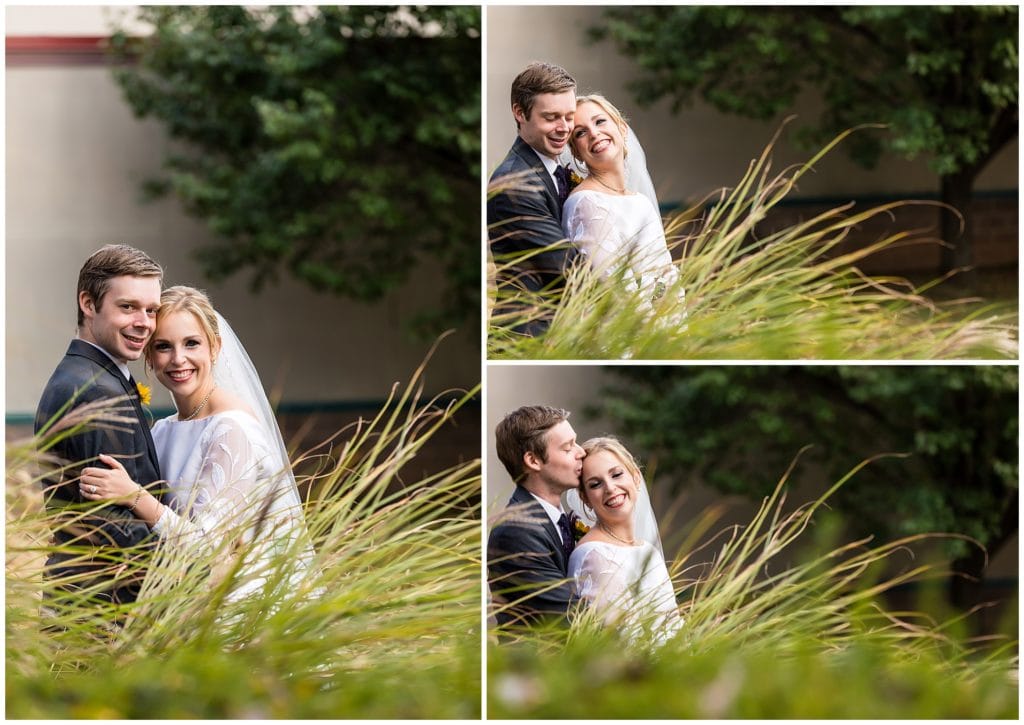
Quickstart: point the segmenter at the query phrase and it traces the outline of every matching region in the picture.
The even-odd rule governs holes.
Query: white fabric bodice
[[[259,422],[247,412],[233,410],[190,421],[180,421],[174,416],[157,421],[152,431],[162,474],[172,494],[172,502],[152,529],[157,535],[196,555],[221,547],[226,556],[232,549],[231,543],[248,544],[246,559],[247,576],[233,593],[234,598],[263,585],[262,564],[274,561],[277,553],[293,544],[296,536],[304,535],[300,502],[290,482],[280,475],[285,468],[276,447]],[[296,563],[296,576],[304,569],[310,549],[291,557]],[[225,542],[225,536],[236,534],[240,529],[242,534],[239,542]]]
[[[647,541],[637,546],[623,546],[597,541],[580,543],[573,551],[569,561],[569,574],[574,579],[578,596],[597,610],[606,622],[621,627],[630,640],[635,641],[648,629],[656,643],[662,643],[672,637],[682,626],[683,621],[679,614],[674,591],[664,559],[659,551]]]
[[[222,518],[225,512],[211,510],[211,501],[232,498],[239,501],[252,493],[257,478],[266,479],[283,468],[265,434],[256,419],[244,411],[228,411],[197,420],[181,421],[174,416],[158,420],[152,430],[162,474],[173,497],[174,513],[190,515],[198,521],[209,520],[214,523],[212,516]]]
[[[587,255],[592,268],[602,275],[616,274],[623,264],[627,268],[626,287],[630,291],[642,290],[648,301],[656,295],[659,282],[667,286],[676,281],[679,272],[673,265],[659,214],[648,198],[640,194],[612,195],[590,190],[577,190],[568,197],[563,208],[563,231],[568,239]]]

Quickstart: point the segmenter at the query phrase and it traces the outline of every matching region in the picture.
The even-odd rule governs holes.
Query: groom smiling
[[[107,401],[123,419],[115,424],[95,423],[67,437],[60,437],[49,451],[70,467],[58,469],[43,481],[46,504],[50,511],[81,510],[84,501],[77,481],[81,465],[93,463],[101,452],[118,457],[134,480],[145,486],[161,478],[153,441],[142,410],[141,391],[130,374],[127,363],[139,358],[155,327],[155,315],[160,303],[162,268],[146,254],[128,245],[107,245],[90,256],[80,270],[77,289],[78,333],[44,389],[35,416],[35,433],[45,432],[58,417],[90,403],[101,405]],[[137,578],[112,576],[124,554],[119,550],[142,543],[150,537],[150,529],[133,514],[131,502],[125,500],[124,505],[109,504],[76,521],[73,513],[68,524],[54,528],[56,548],[46,563],[45,576],[67,580],[61,584],[67,591],[88,590],[97,600],[117,603],[135,601],[140,583]],[[84,543],[96,548],[87,556],[73,550]]]
[[[565,239],[562,229],[562,206],[569,193],[569,175],[567,169],[559,165],[558,158],[570,139],[576,107],[576,82],[564,69],[556,65],[536,62],[531,64],[514,79],[511,88],[511,108],[518,134],[513,146],[491,177],[490,184],[497,191],[487,201],[487,217],[490,248],[499,267],[507,265],[503,258],[534,252],[509,268],[505,267],[497,282],[499,289],[510,290],[523,288],[529,291],[556,290],[564,285],[564,273],[577,257],[577,250],[569,244],[557,245]],[[513,328],[516,332],[536,336],[548,328],[548,320],[538,319],[521,323]]]
[[[568,419],[569,411],[545,406],[524,406],[506,415],[495,430],[497,454],[516,485],[507,508],[491,531],[488,540],[488,579],[499,625],[530,624],[544,618],[564,618],[573,599],[573,585],[567,579],[568,561],[575,542],[569,517],[562,508],[560,498],[562,493],[577,486],[585,454]]]

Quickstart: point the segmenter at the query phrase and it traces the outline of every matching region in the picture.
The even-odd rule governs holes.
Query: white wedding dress
[[[596,610],[606,623],[619,627],[631,642],[644,641],[644,632],[650,632],[651,641],[660,645],[674,636],[682,626],[683,621],[679,614],[673,587],[664,559],[660,551],[648,541],[642,541],[636,546],[617,545],[604,542],[585,542],[574,548],[569,561],[569,574],[574,579],[578,596]]]
[[[650,200],[643,194],[614,195],[592,190],[575,190],[567,199],[563,208],[563,233],[587,256],[591,268],[604,277],[625,271],[625,289],[631,293],[642,292],[644,302],[649,303],[663,294],[679,277],[668,248],[660,216]]]
[[[237,396],[252,412],[241,409],[223,411],[197,420],[179,420],[176,415],[157,421],[152,430],[161,472],[171,492],[170,503],[152,529],[176,557],[210,563],[215,570],[234,571],[229,600],[238,601],[272,586],[271,599],[279,603],[284,597],[309,593],[303,583],[313,578],[314,552],[306,526],[301,501],[281,433],[255,367],[228,322],[217,313],[221,349],[213,368],[215,384]]]
[[[259,592],[279,575],[282,560],[294,564],[284,578],[298,581],[309,564],[304,546],[293,552],[298,537],[305,535],[301,506],[275,442],[255,417],[241,410],[233,410],[186,422],[173,416],[159,420],[151,430],[162,470],[172,496],[172,508],[166,509],[152,531],[187,556],[201,561],[211,554],[220,558],[240,551],[243,558],[230,598],[234,601]]]

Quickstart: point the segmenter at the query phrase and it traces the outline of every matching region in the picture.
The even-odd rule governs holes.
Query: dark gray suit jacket
[[[492,195],[487,202],[488,235],[491,252],[499,267],[518,254],[534,251],[553,245],[559,245],[533,255],[527,260],[522,260],[497,277],[498,290],[526,289],[531,292],[562,289],[565,282],[565,272],[578,256],[577,250],[566,242],[562,229],[562,206],[558,199],[555,184],[538,155],[522,138],[517,137],[510,151],[491,176],[491,183],[513,175],[517,180],[511,188]],[[548,321],[540,320],[518,331],[537,335],[547,329]]]
[[[498,605],[517,601],[515,606],[497,613],[498,625],[529,624],[543,618],[564,618],[574,598],[572,582],[566,580],[568,564],[558,532],[541,505],[526,489],[517,485],[502,519],[491,531],[488,538],[488,580],[494,602]]]
[[[161,479],[155,446],[142,409],[138,392],[109,358],[90,344],[76,338],[71,344],[43,391],[37,410],[34,429],[37,433],[71,401],[70,410],[87,403],[128,395],[130,399],[119,404],[118,410],[134,419],[131,424],[119,424],[116,429],[104,424],[90,426],[56,443],[50,452],[72,466],[48,475],[42,482],[47,507],[53,511],[86,501],[80,495],[78,478],[83,465],[102,466],[95,460],[99,453],[106,453],[118,458],[134,481],[145,486]],[[47,560],[46,574],[54,578],[96,572],[93,581],[84,580],[76,586],[88,586],[106,578],[102,571],[122,554],[115,550],[151,542],[151,533],[147,525],[125,507],[113,504],[104,507],[93,517],[74,526],[58,527],[53,531],[57,546],[96,547],[91,560],[65,564],[75,554],[54,552]],[[141,581],[113,582],[97,595],[101,600],[134,601]]]

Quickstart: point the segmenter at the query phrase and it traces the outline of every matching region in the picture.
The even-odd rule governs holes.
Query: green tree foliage
[[[206,273],[217,280],[247,268],[253,288],[258,290],[285,270],[310,286],[360,300],[375,301],[413,275],[427,273],[446,278],[436,306],[413,321],[428,330],[464,322],[471,325],[479,306],[480,10],[475,7],[317,7],[163,6],[143,8],[140,19],[154,25],[155,33],[140,39],[120,30],[112,37],[112,49],[125,61],[114,73],[136,116],[156,118],[177,141],[164,160],[164,175],[147,183],[150,194],[175,193],[189,213],[204,219],[219,241],[199,253]]]
[[[842,130],[866,123],[885,123],[887,133],[857,134],[848,146],[854,159],[870,168],[885,150],[910,158],[923,155],[941,179],[941,200],[965,213],[964,228],[956,214],[943,213],[942,237],[956,246],[944,251],[943,271],[972,263],[969,204],[974,182],[991,158],[1018,135],[1018,9],[1014,6],[873,6],[789,7],[686,6],[676,7],[618,7],[607,10],[604,26],[590,30],[593,38],[611,37],[622,52],[634,59],[642,71],[633,88],[641,104],[669,98],[674,112],[698,96],[721,111],[766,121],[788,110],[805,88],[817,88],[824,105],[816,124],[803,129],[803,140],[820,144]]]
[[[776,366],[672,367],[614,367],[617,379],[603,397],[598,411],[614,422],[615,429],[645,451],[661,486],[685,487],[700,480],[724,493],[745,495],[758,500],[769,494],[796,453],[805,445],[814,445],[808,453],[836,480],[860,461],[881,453],[910,453],[906,458],[885,458],[870,464],[836,495],[835,504],[858,534],[887,538],[930,532],[959,533],[975,538],[993,554],[1016,533],[1018,525],[1018,372],[1011,366],[944,367]],[[965,542],[953,541],[950,550],[956,570],[977,577],[984,567],[984,553]]]

